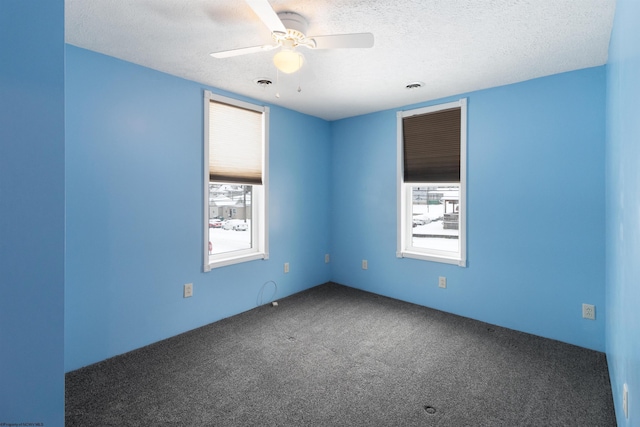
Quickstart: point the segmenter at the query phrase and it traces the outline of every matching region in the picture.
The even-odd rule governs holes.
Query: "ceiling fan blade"
[[[286,29],[276,13],[271,6],[267,0],[245,0],[247,4],[251,7],[256,14],[265,24],[271,32],[282,33],[286,33]]]
[[[212,57],[221,59],[231,57],[254,53],[265,51],[269,51],[279,46],[277,45],[261,45],[259,46],[255,46],[236,49],[229,50],[210,53]]]
[[[309,37],[315,42],[315,48],[318,49],[353,48],[371,48],[374,44],[374,37],[372,33],[354,33],[352,34],[329,35]]]

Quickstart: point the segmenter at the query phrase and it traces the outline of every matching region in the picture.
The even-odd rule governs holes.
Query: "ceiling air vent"
[[[272,84],[272,82],[270,79],[264,78],[259,78],[254,80],[254,82],[259,86],[264,88]]]
[[[424,86],[424,84],[423,82],[415,81],[416,82],[412,82],[406,85],[405,88],[410,90],[412,89],[416,89],[420,88]]]

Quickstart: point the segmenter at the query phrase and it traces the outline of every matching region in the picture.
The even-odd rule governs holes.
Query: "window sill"
[[[457,265],[461,267],[466,267],[466,260],[462,260],[456,257],[450,257],[443,255],[428,254],[415,252],[404,251],[397,253],[397,258],[408,258],[444,263]]]
[[[208,266],[205,266],[205,272],[211,271],[213,269],[227,266],[250,261],[262,259],[268,259],[268,255],[261,252],[257,253],[246,254],[230,257],[224,258],[209,262]]]

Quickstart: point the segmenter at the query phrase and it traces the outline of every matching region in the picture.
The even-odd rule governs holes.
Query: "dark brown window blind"
[[[263,134],[262,113],[210,100],[209,107],[209,177],[210,181],[255,185],[262,185],[262,148]]]
[[[403,118],[404,178],[404,182],[460,182],[461,108],[454,108]]]

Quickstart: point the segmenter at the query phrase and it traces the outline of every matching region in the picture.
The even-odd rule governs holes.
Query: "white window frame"
[[[467,206],[466,202],[467,158],[467,98],[463,98],[457,101],[409,110],[397,112],[397,250],[396,257],[401,258],[410,258],[457,265],[465,268],[467,259],[466,254],[466,222]],[[411,192],[413,187],[422,186],[443,186],[456,183],[404,183],[403,118],[459,107],[461,111],[460,159],[459,208],[459,252],[452,252],[416,247],[412,245],[412,215],[413,209]]]
[[[203,191],[203,210],[204,214],[203,229],[203,272],[211,271],[212,269],[249,261],[269,258],[268,241],[268,190],[269,116],[269,107],[257,105],[205,91],[204,96],[204,128]],[[252,246],[248,249],[209,255],[209,128],[209,110],[210,100],[262,113],[263,133],[262,185],[252,185],[251,204],[251,218]]]

